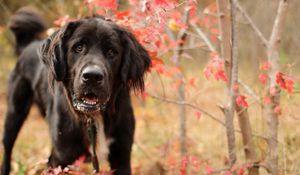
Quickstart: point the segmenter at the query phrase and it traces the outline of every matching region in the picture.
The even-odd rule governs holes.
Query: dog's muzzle
[[[76,110],[81,112],[88,113],[97,112],[101,110],[105,110],[106,105],[110,98],[106,91],[104,90],[105,80],[105,73],[99,66],[93,65],[89,65],[91,66],[86,66],[82,71],[80,78],[82,89],[78,96],[73,95],[72,99],[73,105],[73,106]]]
[[[103,111],[106,109],[107,102],[109,101],[109,97],[103,102],[101,103],[96,99],[83,98],[79,99],[74,96],[73,97],[72,101],[74,109],[76,110],[85,113],[92,113],[96,112]]]

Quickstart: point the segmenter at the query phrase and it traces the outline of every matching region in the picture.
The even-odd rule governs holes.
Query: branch
[[[271,74],[270,78],[271,86],[275,86],[275,77],[277,72],[279,68],[279,56],[278,49],[280,42],[281,35],[284,25],[283,26],[284,20],[284,18],[287,10],[288,0],[281,0],[279,4],[279,5],[277,13],[273,27],[269,42],[267,54],[268,56],[268,61],[272,64],[271,67]]]
[[[246,90],[248,94],[252,96],[257,102],[260,102],[260,97],[246,84],[241,80],[239,79],[238,81],[241,86],[242,84],[242,87]]]
[[[224,126],[225,126],[225,123],[224,122],[220,120],[216,117],[208,112],[198,107],[197,106],[184,101],[178,101],[170,99],[165,98],[151,94],[149,94],[149,96],[155,99],[169,103],[180,105],[185,105],[199,111],[208,116],[215,121]]]
[[[178,105],[184,105],[201,112],[202,113],[223,126],[226,127],[225,123],[219,119],[214,115],[206,111],[201,108],[200,108],[193,104],[189,103],[185,101],[178,101],[171,99],[169,99],[155,95],[151,94],[148,94],[151,98],[162,101],[168,103]],[[252,133],[252,136],[265,140],[267,140],[267,138],[261,135],[255,134]],[[235,132],[240,133],[242,132],[239,130],[234,130]],[[223,107],[219,106],[220,109]]]
[[[182,157],[186,154],[187,150],[186,141],[186,110],[185,105],[181,105],[180,108],[179,119],[180,117],[180,149],[181,157]],[[177,39],[183,41],[183,42],[178,45],[176,45],[176,48],[172,51],[174,51],[175,65],[179,67],[180,60],[179,60],[183,52],[182,48],[183,48],[184,45],[187,38],[186,30],[187,31],[189,27],[189,26],[186,28],[181,29],[178,33],[177,38]],[[181,101],[185,101],[186,97],[185,96],[185,86],[184,81],[181,82],[178,88],[178,96]],[[185,5],[183,19],[181,20],[188,25],[189,25],[189,14],[190,10],[189,3],[186,3]],[[184,79],[184,76],[182,72],[178,72],[176,76],[177,79],[182,80]]]
[[[239,3],[238,0],[234,0],[235,3],[237,8],[246,19],[251,27],[254,31],[255,34],[259,37],[262,42],[264,46],[268,46],[268,42],[266,38],[263,35],[256,25],[247,13],[242,7]]]
[[[278,136],[279,114],[274,111],[275,107],[280,104],[280,90],[278,87],[275,94],[271,94],[268,91],[268,94],[271,98],[271,103],[266,106],[267,112],[267,122],[268,126],[267,130],[268,140],[268,153],[266,159],[266,163],[269,169],[269,173],[274,175],[278,174],[278,144],[277,140]],[[269,88],[276,87],[276,75],[279,70],[279,47],[281,35],[284,25],[284,18],[287,11],[288,0],[280,0],[278,8],[277,13],[270,37],[269,44],[267,48],[267,52],[268,60],[271,64],[271,68],[268,73],[269,77]]]
[[[197,25],[193,24],[191,24],[194,28],[198,34],[202,39],[205,43],[209,49],[210,51],[215,52],[216,50],[213,45],[207,37],[203,32]]]

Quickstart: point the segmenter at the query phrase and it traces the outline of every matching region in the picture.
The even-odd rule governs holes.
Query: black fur
[[[110,147],[109,161],[114,174],[131,174],[130,163],[130,157],[135,125],[133,110],[131,105],[130,94],[131,89],[144,90],[144,74],[150,66],[150,59],[145,49],[139,44],[131,33],[111,22],[98,17],[90,17],[71,22],[45,40],[39,40],[38,34],[45,29],[44,23],[38,15],[30,10],[23,10],[17,13],[10,23],[11,29],[15,34],[17,42],[16,50],[20,55],[17,63],[10,77],[8,91],[8,107],[5,120],[3,141],[4,149],[4,157],[1,168],[1,175],[9,175],[12,150],[19,131],[28,114],[31,105],[35,102],[49,125],[52,142],[52,150],[48,164],[52,167],[71,165],[80,155],[90,155],[88,148],[89,147],[83,115],[93,115],[99,111],[92,104],[93,111],[86,107],[86,102],[78,102],[82,97],[94,102],[106,104],[106,110],[101,112],[104,119],[105,136],[114,140]],[[84,79],[84,70],[88,68],[96,71],[97,81]],[[76,109],[76,103],[84,106],[82,110]]]
[[[47,28],[45,23],[43,19],[39,14],[39,13],[35,8],[31,7],[27,6],[29,7],[24,7],[18,10],[16,14],[11,17],[8,27],[12,30],[16,37],[16,44],[15,51],[18,56],[24,48],[34,40],[36,39],[40,39],[42,37],[38,35],[40,34]]]

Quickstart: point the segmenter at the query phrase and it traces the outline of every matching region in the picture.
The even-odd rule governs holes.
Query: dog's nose
[[[81,78],[83,82],[94,82],[101,83],[104,77],[104,73],[103,72],[99,66],[88,66],[84,68],[82,72],[82,76]]]

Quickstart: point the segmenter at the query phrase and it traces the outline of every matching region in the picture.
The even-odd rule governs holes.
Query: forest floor
[[[168,103],[164,100],[156,100],[153,96],[165,97],[176,101],[176,89],[172,80],[164,77],[158,78],[156,73],[152,73],[147,77],[146,90],[150,95],[144,100],[132,93],[136,120],[135,142],[133,146],[132,159],[132,168],[135,175],[155,175],[164,172],[171,175],[176,174],[180,174],[180,170],[187,162],[188,166],[188,174],[206,174],[214,170],[218,171],[227,167],[228,160],[227,157],[226,134],[224,126],[210,117],[190,107],[186,106],[187,125],[187,157],[180,160],[179,105]],[[27,119],[24,124],[16,142],[13,153],[12,166],[12,175],[28,175],[39,174],[40,171],[46,168],[46,164],[51,148],[51,143],[47,124],[40,115],[36,107],[33,106]],[[282,115],[280,116],[279,133],[279,161],[281,174],[288,175],[295,175],[300,174],[300,126],[300,95],[298,89],[296,93],[291,96],[283,92],[281,105],[282,109]],[[223,103],[226,98],[223,82],[212,81],[207,81],[203,76],[201,71],[191,71],[186,73],[186,77],[195,76],[199,78],[194,87],[190,86],[186,88],[186,98],[188,102],[201,109],[206,111],[221,121],[224,121],[224,117],[218,105]],[[249,97],[249,113],[254,135],[254,141],[259,160],[261,161],[265,160],[267,149],[267,144],[265,139],[266,127],[265,115],[262,104]],[[6,97],[8,73],[15,64],[15,61],[0,60],[0,138],[2,141],[3,128],[3,124],[7,107],[6,104]],[[236,131],[236,140],[238,160],[237,165],[240,169],[245,163],[241,134]],[[246,79],[249,86],[261,96],[263,96],[264,89],[258,86],[257,80],[253,81],[255,78],[243,70],[244,76],[240,77]],[[79,168],[76,169],[84,174],[90,174],[91,170],[91,164],[77,164]],[[0,143],[0,162],[3,157],[3,147]],[[235,117],[235,129],[239,130],[238,122]],[[103,168],[108,169],[107,163],[101,163]],[[262,167],[260,171],[262,175],[267,174]],[[295,82],[300,82],[300,77],[296,77]],[[164,81],[164,85],[160,84]],[[298,87],[297,83],[294,84]]]
[[[139,98],[134,98],[134,102],[137,125],[136,130],[132,156],[132,163],[134,174],[157,174],[158,171],[166,170],[170,174],[179,174],[179,168],[182,162],[179,157],[179,147],[178,106],[173,104],[168,104],[167,103],[150,98],[144,102]],[[209,168],[217,170],[226,167],[227,159],[225,130],[223,126],[204,115],[200,117],[194,114],[195,110],[188,110],[187,115],[188,137],[187,141],[188,149],[188,154],[191,161],[191,173],[194,169],[197,174],[205,174]],[[29,116],[21,131],[14,148],[12,166],[13,175],[33,174],[37,174],[44,168],[51,149],[51,143],[49,137],[48,127],[46,123],[40,115],[36,107],[32,107]],[[280,152],[280,165],[282,174],[286,174],[295,175],[300,173],[300,152],[299,148],[300,144],[300,109],[299,104],[294,103],[296,100],[292,103],[285,103],[283,110],[284,115],[280,120],[279,140]],[[263,119],[262,112],[257,106],[249,108],[251,120],[255,134],[262,136],[266,128]],[[2,138],[4,114],[6,110],[5,93],[1,91],[0,96],[0,133]],[[266,144],[265,140],[255,137],[255,143],[260,160],[264,160],[266,153]],[[203,102],[200,107],[210,112],[211,110],[221,121],[223,116],[218,110],[213,102]],[[243,149],[241,142],[240,134],[236,132],[237,140],[237,150],[239,159],[238,164],[244,164]],[[210,100],[216,97],[217,92],[211,92],[206,94],[200,101]],[[91,172],[91,164],[81,165],[80,172]],[[2,158],[2,154],[3,148],[1,144],[0,149],[0,161]],[[105,170],[108,164],[103,163]],[[197,172],[194,166],[198,163]],[[266,173],[263,169],[261,175]]]

